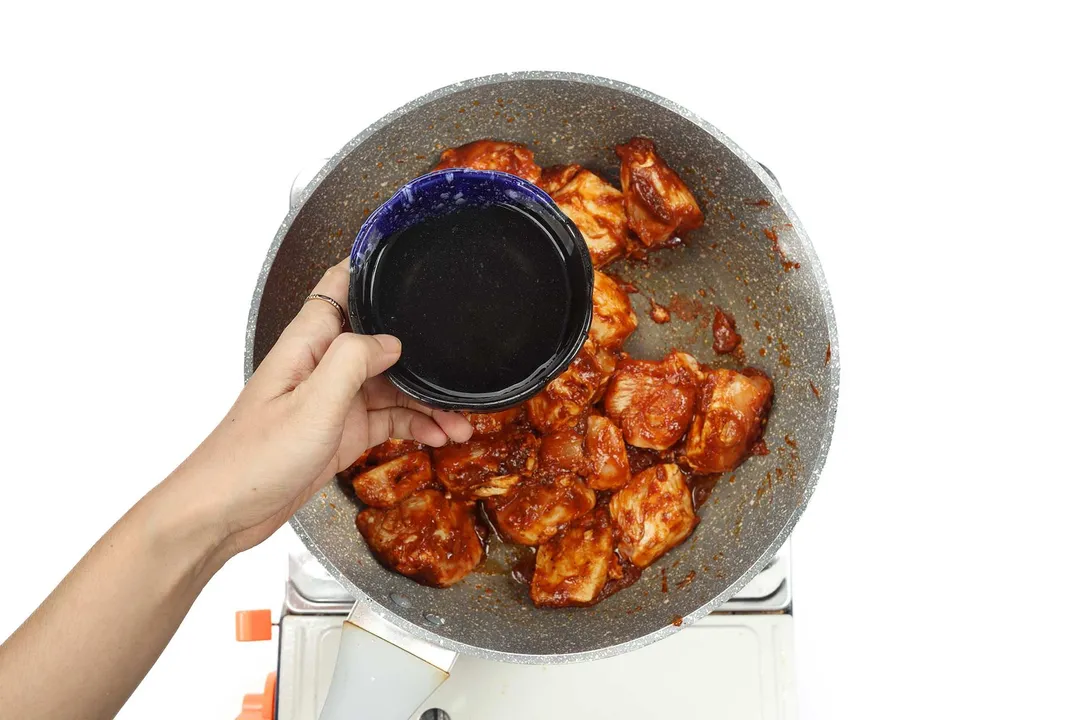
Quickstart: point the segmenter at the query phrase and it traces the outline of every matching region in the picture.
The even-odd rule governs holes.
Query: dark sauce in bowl
[[[494,411],[514,407],[538,392],[567,367],[584,342],[591,322],[593,273],[587,246],[578,228],[541,189],[521,178],[503,172],[454,168],[434,171],[406,183],[368,217],[356,235],[350,256],[349,316],[353,330],[364,334],[389,333],[402,339],[403,357],[385,373],[387,378],[404,393],[432,407],[450,410]]]
[[[393,334],[402,341],[403,351],[397,370],[451,393],[487,394],[522,386],[547,369],[566,337],[570,318],[571,290],[564,249],[540,219],[523,209],[494,203],[485,207],[466,207],[409,227],[383,241],[370,259],[371,322],[375,332]]]

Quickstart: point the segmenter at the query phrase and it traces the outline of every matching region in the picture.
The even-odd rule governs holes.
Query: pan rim
[[[563,664],[611,657],[646,646],[696,622],[731,598],[762,570],[788,538],[811,498],[826,463],[834,429],[840,389],[840,356],[834,308],[820,261],[801,222],[770,172],[713,125],[688,109],[651,92],[623,82],[587,74],[556,71],[522,71],[487,75],[448,85],[425,94],[387,114],[364,129],[337,152],[310,181],[280,225],[260,270],[248,317],[244,359],[245,383],[254,371],[254,342],[259,310],[267,278],[282,244],[299,212],[329,174],[359,145],[376,132],[409,112],[447,96],[477,87],[508,82],[552,80],[611,88],[651,102],[694,124],[721,143],[754,173],[789,219],[806,255],[802,268],[812,274],[822,300],[831,353],[827,371],[832,391],[823,411],[822,439],[814,466],[808,468],[803,496],[779,533],[755,562],[722,592],[693,612],[683,616],[681,626],[668,625],[626,642],[576,653],[538,654],[507,652],[471,645],[445,637],[405,619],[358,587],[329,560],[296,517],[290,518],[290,525],[310,552],[347,591],[385,621],[416,637],[446,649],[495,661],[529,664]]]

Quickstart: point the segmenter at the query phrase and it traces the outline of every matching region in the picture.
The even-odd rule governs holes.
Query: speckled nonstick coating
[[[709,346],[713,304],[735,315],[749,363],[766,371],[775,382],[776,398],[765,437],[770,454],[749,459],[733,474],[724,475],[700,511],[702,520],[689,540],[647,569],[636,584],[590,609],[543,610],[532,607],[525,588],[508,578],[506,553],[497,547],[483,569],[450,589],[425,588],[378,565],[355,529],[356,502],[342,485],[333,483],[298,512],[291,523],[304,542],[344,587],[386,619],[417,636],[458,651],[512,662],[557,663],[606,657],[642,647],[702,617],[736,593],[775,554],[804,509],[823,466],[831,437],[838,395],[839,363],[835,322],[824,275],[806,233],[771,175],[714,127],[683,108],[643,90],[606,79],[569,73],[525,72],[474,79],[432,92],[379,120],[355,138],[325,166],[306,189],[301,203],[285,218],[268,252],[254,295],[247,334],[245,375],[252,373],[326,267],[345,256],[364,218],[401,184],[431,168],[442,149],[485,137],[529,143],[541,165],[578,162],[618,184],[618,166],[613,146],[637,134],[654,138],[663,157],[681,174],[703,206],[707,220],[684,247],[652,255],[647,264],[620,261],[610,268],[642,291],[632,296],[640,326],[626,348],[637,357],[659,358],[673,345],[692,352],[704,363],[736,368],[731,356],[718,357]],[[658,325],[649,317],[649,298],[673,309],[671,323]]]

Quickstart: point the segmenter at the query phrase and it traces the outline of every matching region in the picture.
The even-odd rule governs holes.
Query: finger
[[[369,380],[363,387],[367,407],[371,410],[375,410],[393,407],[404,407],[432,417],[442,430],[455,442],[465,442],[471,437],[473,430],[472,426],[464,417],[457,413],[433,409],[410,397],[396,387],[383,375]]]
[[[266,366],[274,371],[268,373],[287,382],[289,376],[297,375],[292,386],[304,379],[321,359],[333,341],[343,330],[342,315],[334,306],[323,300],[313,299],[304,302],[298,313],[282,333],[260,367]],[[334,299],[343,309],[347,307],[349,278],[348,257],[333,267],[329,268],[313,289],[311,294],[320,294]]]
[[[440,447],[446,444],[448,437],[434,419],[417,411],[406,408],[393,407],[370,412],[368,416],[368,442],[373,446],[383,442],[390,438],[405,439],[412,439],[433,447]]]
[[[281,335],[282,339],[302,338],[314,345],[321,346],[323,354],[334,339],[343,331],[343,319],[347,325],[347,317],[330,303],[316,298],[304,302],[295,318]],[[314,295],[323,295],[336,301],[343,310],[347,307],[349,283],[349,258],[344,259],[327,270],[311,292]],[[321,352],[315,361],[321,358]]]
[[[368,409],[375,410],[393,407],[405,407],[428,415],[432,414],[433,410],[406,395],[395,386],[384,376],[370,378],[363,386],[363,391]]]
[[[400,356],[401,346],[397,339],[387,335],[367,336],[345,332],[334,339],[322,359],[297,391],[315,397],[318,415],[343,420],[354,398],[366,380],[383,372],[395,363]]]
[[[441,429],[449,438],[455,442],[462,443],[468,441],[472,436],[474,429],[468,420],[458,413],[439,410],[434,410],[431,416]]]
[[[369,442],[368,411],[362,394],[357,394],[353,399],[342,426],[341,439],[337,456],[339,464],[335,472],[339,472],[354,464],[361,455],[372,446]]]

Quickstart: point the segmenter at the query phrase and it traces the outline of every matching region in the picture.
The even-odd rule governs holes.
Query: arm
[[[275,345],[220,425],[184,463],[121,518],[84,557],[30,618],[0,647],[0,704],[6,716],[22,718],[110,718],[119,710],[163,650],[201,589],[231,556],[266,539],[333,476],[353,462],[364,450],[391,437],[412,438],[434,446],[468,439],[472,427],[459,415],[430,410],[403,397],[380,374],[398,360],[401,345],[389,336],[369,337],[340,332],[340,316],[330,304],[314,300],[306,304]],[[348,271],[345,262],[329,270],[314,291],[346,303]]]

